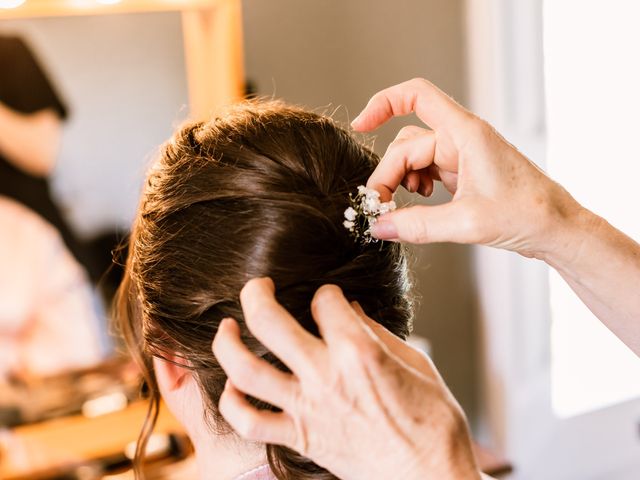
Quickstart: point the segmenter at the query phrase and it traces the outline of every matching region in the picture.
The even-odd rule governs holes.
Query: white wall
[[[54,180],[58,196],[67,209],[69,218],[80,233],[89,236],[105,228],[127,228],[134,214],[145,167],[155,147],[170,136],[174,122],[186,114],[187,93],[180,17],[176,14],[160,13],[90,17],[56,18],[4,21],[0,22],[0,33],[21,33],[32,46],[54,79],[70,109],[70,119],[65,128],[63,144]]]

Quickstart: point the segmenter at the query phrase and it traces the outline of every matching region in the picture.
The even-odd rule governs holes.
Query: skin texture
[[[406,344],[375,326],[357,306],[350,305],[336,286],[321,287],[312,307],[322,336],[321,340],[306,333],[275,300],[273,284],[267,279],[253,279],[240,294],[247,324],[254,335],[289,366],[293,374],[284,374],[258,360],[241,343],[237,324],[232,320],[223,322],[214,341],[213,351],[230,378],[219,405],[227,421],[245,438],[291,446],[344,479],[471,479],[479,477],[469,446],[469,435],[464,416],[430,362]],[[430,196],[434,181],[441,181],[454,197],[443,205],[406,207],[380,218],[373,233],[381,239],[414,243],[445,242],[476,243],[505,249],[542,260],[555,267],[598,318],[640,355],[640,245],[579,204],[569,194],[498,134],[490,125],[467,111],[426,80],[415,79],[378,92],[351,126],[358,131],[371,131],[392,117],[413,112],[431,129],[415,126],[402,129],[367,184],[381,192],[382,200],[388,200],[399,186]],[[245,393],[280,407],[283,413],[259,412],[246,402]]]
[[[480,478],[471,449],[469,434],[464,414],[427,357],[404,343],[365,315],[358,305],[349,304],[338,287],[329,285],[319,289],[312,302],[312,312],[323,338],[316,338],[301,327],[275,299],[275,288],[271,279],[253,279],[240,292],[245,321],[254,336],[274,352],[293,372],[288,374],[257,358],[243,345],[237,323],[229,318],[221,324],[213,345],[215,355],[230,377],[220,401],[220,410],[230,424],[242,437],[256,441],[282,444],[301,452],[343,479],[441,479]],[[284,412],[258,411],[248,403],[243,394],[253,395],[281,408]]]
[[[636,353],[640,354],[640,259],[640,245],[598,216],[578,204],[565,189],[555,182],[503,138],[487,123],[464,109],[425,79],[414,79],[376,93],[352,125],[356,130],[370,131],[392,117],[415,112],[432,130],[414,126],[403,130],[389,147],[379,166],[369,179],[368,186],[379,190],[384,198],[389,198],[401,183],[410,189],[429,195],[434,181],[440,180],[453,195],[451,202],[435,206],[416,206],[399,210],[381,218],[372,232],[379,238],[414,243],[449,242],[481,244],[513,251],[525,256],[543,260],[558,271],[581,299],[601,321]]]
[[[184,360],[174,356],[169,358],[171,362],[155,357],[153,359],[154,371],[164,403],[184,427],[195,449],[195,460],[200,478],[204,479],[211,478],[211,472],[215,472],[215,478],[222,480],[234,479],[246,472],[267,462],[264,445],[245,441],[234,435],[213,435],[204,415],[205,407],[201,391],[192,371],[181,366]]]
[[[32,114],[23,114],[15,111],[0,103],[0,153],[18,168],[34,176],[47,177],[53,170],[60,145],[61,137],[61,122],[57,114],[51,109],[42,110]]]

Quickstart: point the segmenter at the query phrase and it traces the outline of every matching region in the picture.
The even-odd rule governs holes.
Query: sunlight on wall
[[[548,166],[550,175],[561,183],[582,203],[637,240],[640,240],[640,96],[640,2],[633,0],[555,0],[545,2],[545,66],[549,139]],[[550,278],[552,319],[552,404],[558,416],[572,416],[640,396],[640,360],[602,325],[581,303],[557,274],[553,271]]]

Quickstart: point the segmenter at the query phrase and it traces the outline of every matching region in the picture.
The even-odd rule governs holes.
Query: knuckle
[[[408,125],[401,128],[396,136],[396,137],[392,143],[393,144],[397,142],[400,143],[417,134],[421,133],[422,129],[420,127],[413,125]]]
[[[420,77],[415,77],[408,81],[411,86],[421,88],[430,83],[424,78]]]
[[[372,96],[368,103],[368,106],[375,105],[377,105],[385,103],[388,101],[384,91],[379,91]]]
[[[362,358],[364,363],[368,366],[380,366],[385,364],[388,357],[386,353],[382,347],[376,343],[372,341],[366,341],[368,342],[363,342],[360,348],[360,354]]]
[[[387,159],[393,155],[396,154],[398,150],[400,150],[405,143],[406,139],[406,134],[399,133],[387,147],[384,155],[383,160]]]
[[[343,351],[343,359],[347,365],[353,365],[371,366],[384,362],[384,350],[373,340],[363,333],[362,335],[351,334],[345,343]]]

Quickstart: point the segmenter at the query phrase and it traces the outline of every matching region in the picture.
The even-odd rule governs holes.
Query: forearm
[[[592,312],[615,334],[637,354],[640,355],[640,245],[600,217],[585,209],[581,210],[560,232],[560,241],[556,249],[543,258],[549,265],[555,268]]]
[[[0,102],[0,154],[17,167],[32,175],[43,176],[49,175],[54,167],[60,141],[60,120],[53,111],[45,110],[27,115],[15,112]]]

